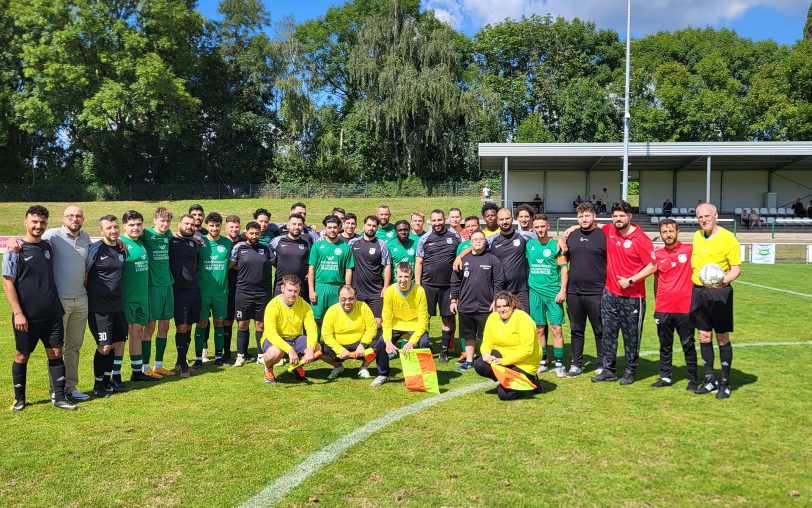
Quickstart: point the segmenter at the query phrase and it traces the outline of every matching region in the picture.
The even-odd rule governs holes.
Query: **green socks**
[[[556,365],[559,365],[563,363],[564,352],[564,348],[553,347],[553,353]]]
[[[151,341],[152,340],[143,340],[142,343],[142,365],[145,372],[150,370]]]
[[[167,338],[156,337],[156,346],[155,369],[162,369],[163,358],[167,345]]]

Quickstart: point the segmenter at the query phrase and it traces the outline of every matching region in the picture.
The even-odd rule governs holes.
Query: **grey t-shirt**
[[[42,238],[50,242],[54,251],[54,278],[60,299],[79,298],[85,296],[86,290],[84,285],[85,275],[85,265],[88,253],[88,248],[91,242],[90,236],[84,231],[80,230],[78,236],[73,237],[64,225],[57,228],[50,228],[44,233]]]

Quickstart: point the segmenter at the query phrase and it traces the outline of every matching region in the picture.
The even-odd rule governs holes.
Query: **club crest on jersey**
[[[630,248],[632,245],[632,241],[627,239],[623,243],[624,248]]]
[[[678,255],[678,261],[683,264],[687,262],[687,255],[683,253]]]
[[[118,258],[120,262],[123,262],[124,260],[124,255],[122,254],[118,254]]]
[[[413,248],[409,248],[407,251],[407,252],[409,255],[413,255],[415,254],[415,250]]]
[[[452,238],[447,238],[446,240],[447,244],[451,245],[453,241]]]
[[[468,278],[470,274],[471,273],[467,270],[465,270],[463,275],[464,275],[465,278]]]
[[[298,245],[299,249],[300,250],[305,250],[305,246],[301,244]]]
[[[342,250],[339,248],[335,248],[334,250],[334,254],[339,255],[341,254]]]
[[[521,240],[517,238],[513,240],[513,245],[517,247],[519,247],[521,244]]]
[[[265,252],[263,248],[259,248],[257,252],[261,255],[264,255]]]
[[[374,255],[376,253],[376,249],[373,247],[374,248],[369,248],[369,253],[370,255]]]
[[[387,232],[386,235],[389,238],[393,238],[395,236],[395,232],[393,231],[389,231],[391,232]]]
[[[217,251],[221,253],[226,251],[224,250],[226,250],[224,246],[220,245],[217,246]]]
[[[46,250],[44,253],[44,255],[46,259],[50,259],[51,257],[51,256],[50,252]]]
[[[552,251],[550,249],[546,249],[546,247],[543,251],[543,256],[548,257],[552,254]]]

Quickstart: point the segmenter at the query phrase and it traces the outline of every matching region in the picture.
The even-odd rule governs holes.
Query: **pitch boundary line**
[[[745,281],[737,280],[736,283],[743,284],[760,288],[794,295],[808,298],[812,298],[812,294],[803,293],[784,289],[767,286]]]
[[[430,397],[394,410],[366,424],[308,456],[304,460],[292,467],[289,471],[267,486],[261,491],[239,505],[241,507],[272,506],[310,477],[319,472],[322,468],[335,460],[351,447],[365,440],[384,428],[406,417],[438,404],[466,394],[486,388],[496,386],[494,382],[486,381],[457,388],[436,396]]]

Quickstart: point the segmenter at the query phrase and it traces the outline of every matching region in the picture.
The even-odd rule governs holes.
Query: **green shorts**
[[[317,303],[311,304],[315,320],[322,320],[328,308],[339,302],[339,291],[340,285],[319,283],[320,282],[315,282],[315,289],[318,296],[317,299]]]
[[[201,295],[200,321],[207,320],[210,315],[215,320],[225,320],[227,315],[228,307],[228,294],[227,293],[217,296],[209,296]]]
[[[168,320],[174,318],[174,294],[172,286],[148,286],[149,302],[149,321]]]
[[[550,297],[544,296],[532,289],[530,291],[530,314],[537,326],[556,325],[564,325],[564,308],[563,303],[556,303],[554,296]]]
[[[137,324],[146,326],[149,320],[149,308],[148,301],[142,302],[124,302],[124,311],[125,319],[128,324]]]

